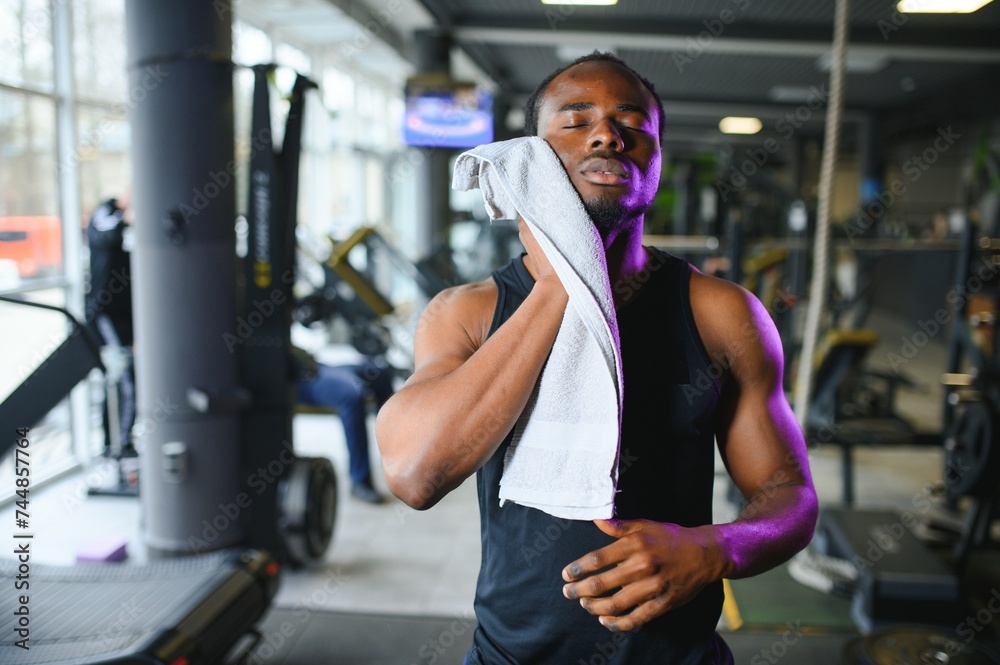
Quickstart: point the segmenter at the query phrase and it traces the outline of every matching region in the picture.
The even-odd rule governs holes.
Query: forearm
[[[377,436],[387,477],[394,493],[412,506],[423,508],[432,505],[486,462],[512,427],[525,406],[554,342],[566,303],[565,291],[558,284],[539,282],[514,314],[466,360],[451,370],[404,386],[379,412]]]
[[[739,517],[731,523],[712,526],[721,564],[721,577],[730,578],[748,577],[762,573],[784,562],[806,546],[812,537],[817,515],[817,500],[813,487],[808,482],[775,486],[752,497]]]

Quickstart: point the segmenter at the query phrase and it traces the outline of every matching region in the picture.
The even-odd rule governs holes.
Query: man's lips
[[[604,159],[599,158],[592,159],[584,163],[580,171],[585,179],[596,184],[609,185],[621,185],[629,178],[629,174],[622,162],[616,159]]]

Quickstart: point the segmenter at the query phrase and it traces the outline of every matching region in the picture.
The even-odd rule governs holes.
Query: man
[[[526,106],[526,133],[543,137],[557,154],[603,240],[619,325],[623,362],[624,400],[616,520],[564,521],[516,504],[498,505],[498,484],[511,429],[526,404],[555,339],[568,295],[522,219],[519,226],[527,255],[494,273],[493,280],[450,289],[430,303],[417,330],[414,374],[380,413],[377,436],[390,489],[412,507],[427,509],[476,471],[480,500],[483,556],[476,597],[478,626],[467,663],[669,663],[673,665],[732,663],[729,649],[715,631],[722,604],[721,579],[758,574],[788,559],[811,539],[817,508],[803,438],[781,389],[782,355],[778,337],[765,309],[741,287],[699,273],[675,257],[642,247],[643,216],[656,193],[661,165],[662,104],[651,85],[613,55],[593,53],[558,71],[541,84]],[[747,501],[747,509],[731,524],[710,523],[715,439],[732,479]]]
[[[383,503],[383,498],[373,486],[369,456],[369,440],[366,419],[368,397],[374,398],[376,409],[380,408],[393,393],[394,368],[382,359],[374,360],[368,359],[359,364],[332,366],[318,363],[304,350],[293,346],[297,401],[301,404],[328,407],[336,409],[343,426],[349,457],[349,474],[351,482],[351,495],[355,498],[370,504]]]

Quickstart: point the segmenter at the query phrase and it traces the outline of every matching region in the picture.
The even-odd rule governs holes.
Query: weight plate
[[[307,564],[320,560],[328,547],[333,535],[336,513],[337,489],[335,473],[329,460],[324,458],[299,458],[294,461],[288,474],[281,482],[279,489],[280,513],[279,528],[285,540],[286,547],[295,564]]]
[[[896,626],[878,631],[861,640],[857,645],[857,665],[999,665],[1000,659],[996,653],[977,643],[971,642],[953,632],[928,626]]]

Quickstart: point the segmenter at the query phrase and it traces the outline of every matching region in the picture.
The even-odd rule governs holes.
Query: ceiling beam
[[[610,31],[608,23],[601,30],[553,29],[544,24],[538,27],[499,27],[462,24],[453,27],[453,36],[460,42],[476,42],[507,45],[560,46],[586,47],[596,45],[613,45],[619,48],[640,49],[685,53],[689,52],[811,58],[818,58],[831,50],[830,41],[819,39],[787,39],[788,29],[783,30],[786,37],[781,39],[758,36],[737,36],[736,31],[723,30],[714,38],[704,25],[696,24],[701,29],[693,31],[652,32]],[[895,60],[991,64],[1000,63],[1000,49],[968,46],[979,41],[977,31],[961,44],[942,45],[942,40],[921,44],[890,40],[862,42],[855,38],[849,46],[849,54],[871,57],[882,57]],[[803,32],[795,27],[794,32],[800,36]]]
[[[394,15],[386,9],[374,8],[368,3],[357,0],[325,0],[329,4],[338,8],[346,15],[358,23],[361,28],[369,33],[366,37],[379,39],[391,48],[404,59],[408,59],[410,55],[407,45],[407,36],[402,35],[396,28],[393,21]]]

